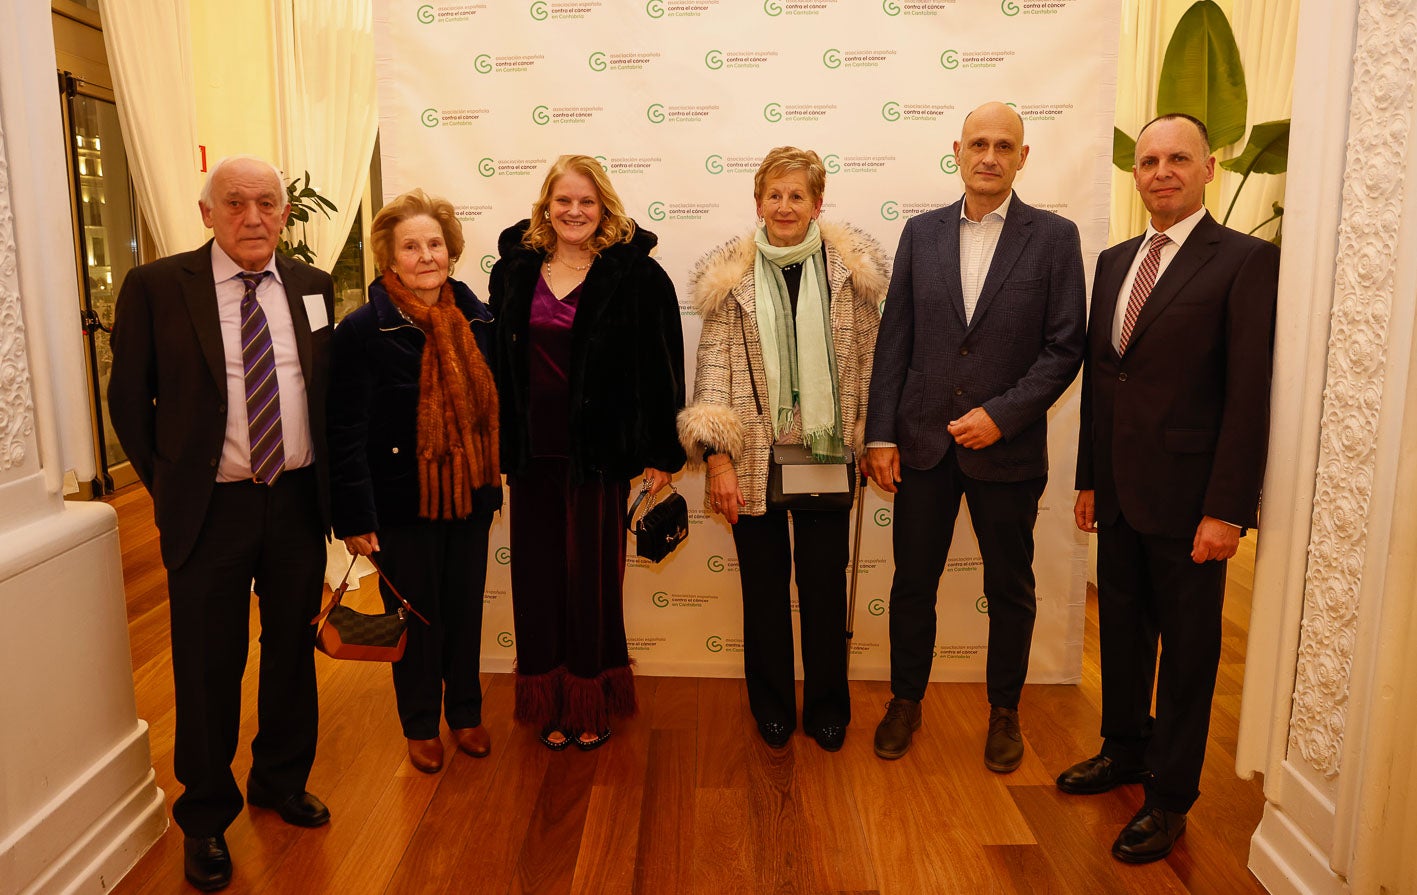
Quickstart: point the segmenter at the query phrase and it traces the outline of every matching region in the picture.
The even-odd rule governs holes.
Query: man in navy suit
[[[287,823],[314,827],[328,822],[329,812],[305,787],[317,746],[317,704],[311,620],[319,610],[328,526],[328,460],[324,442],[332,288],[329,275],[274,252],[290,208],[278,170],[259,158],[235,157],[218,162],[207,178],[198,206],[215,239],[198,249],[136,267],[125,278],[116,307],[109,403],[114,428],[144,486],[150,491],[168,583],[176,718],[174,773],[184,788],[172,810],[184,833],[185,877],[200,890],[227,886],[233,871],[223,832],[242,809],[243,799],[230,767],[237,748],[252,580],[259,598],[261,642],[257,722],[245,801],[278,812]]]
[[[1221,226],[1203,208],[1205,185],[1214,178],[1214,162],[1203,123],[1188,115],[1164,115],[1145,126],[1138,138],[1133,171],[1137,190],[1152,217],[1144,235],[1105,251],[1098,257],[1084,370],[1075,513],[1079,529],[1098,533],[1098,596],[1103,704],[1101,753],[1062,772],[1056,783],[1064,792],[1093,795],[1126,783],[1145,783],[1146,802],[1113,843],[1114,857],[1139,864],[1164,858],[1186,826],[1186,814],[1197,798],[1221,645],[1221,619],[1227,559],[1235,554],[1243,529],[1255,526],[1266,455],[1279,250],[1272,244]]]
[[[903,757],[921,723],[921,707],[934,653],[937,593],[962,496],[967,501],[981,553],[989,618],[987,689],[991,707],[984,759],[988,769],[1005,774],[1017,768],[1024,754],[1017,707],[1026,675],[1036,608],[1032,532],[1047,474],[1047,412],[1074,378],[1081,363],[1086,312],[1085,280],[1077,228],[1070,221],[1027,205],[1013,193],[1012,183],[1028,157],[1020,115],[1004,103],[989,103],[969,113],[954,149],[964,186],[962,201],[908,220],[901,237],[875,351],[866,430],[868,474],[887,492],[896,493],[893,532],[895,573],[890,596],[891,700],[875,735],[875,752],[886,760]]]

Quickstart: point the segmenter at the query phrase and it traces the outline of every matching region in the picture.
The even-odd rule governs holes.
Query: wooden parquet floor
[[[449,759],[441,773],[427,776],[410,767],[398,726],[387,666],[317,658],[321,707],[320,745],[309,787],[331,807],[333,822],[314,831],[284,825],[273,812],[248,808],[226,832],[236,869],[229,892],[280,895],[381,893],[651,895],[702,893],[852,893],[856,895],[1186,893],[1234,895],[1264,891],[1246,869],[1249,840],[1264,806],[1259,780],[1238,780],[1233,769],[1254,544],[1246,542],[1233,566],[1225,620],[1225,642],[1200,801],[1176,850],[1163,862],[1135,868],[1112,860],[1109,843],[1141,803],[1138,786],[1092,797],[1068,797],[1052,785],[1057,772],[1096,751],[1100,706],[1095,598],[1089,598],[1082,684],[1026,687],[1020,709],[1028,753],[1020,770],[1004,777],[985,770],[981,757],[988,710],[983,684],[931,684],[925,703],[924,725],[905,759],[887,763],[874,757],[870,739],[890,690],[885,682],[852,682],[853,720],[843,751],[830,756],[799,732],[786,750],[769,750],[755,734],[742,680],[638,677],[639,716],[616,729],[614,739],[599,751],[551,753],[510,721],[513,689],[509,674],[484,674],[484,718],[494,741],[492,756],[478,761],[456,752],[445,730]],[[173,708],[165,583],[147,493],[131,487],[110,498],[119,514],[138,713],[148,721],[156,776],[170,803],[177,791],[172,769]],[[174,825],[114,890],[120,895],[192,891],[182,879],[182,833]],[[245,780],[254,725],[257,641],[253,636],[235,777]]]

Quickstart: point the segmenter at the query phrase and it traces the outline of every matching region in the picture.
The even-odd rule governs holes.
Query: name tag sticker
[[[322,329],[329,325],[329,321],[326,310],[324,296],[320,294],[306,294],[303,298],[311,332]]]

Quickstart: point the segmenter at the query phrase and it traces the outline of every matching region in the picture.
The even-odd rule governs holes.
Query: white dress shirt
[[[994,255],[1013,195],[1012,190],[1002,204],[996,209],[984,215],[981,221],[976,222],[969,218],[965,210],[965,202],[961,202],[959,235],[961,284],[964,304],[966,325],[971,321]]]
[[[213,241],[212,246],[212,264],[225,360],[227,387],[227,409],[225,439],[215,478],[219,482],[239,481],[252,478],[241,331],[241,302],[246,288],[237,275],[244,271]],[[306,391],[289,303],[273,255],[265,269],[272,275],[262,279],[255,295],[266,317],[274,349],[286,470],[311,465],[313,456]]]
[[[1129,297],[1139,269],[1146,255],[1153,237],[1159,232],[1149,222],[1137,253],[1122,284],[1115,309],[1111,340],[1113,348],[1118,350]],[[1202,208],[1174,224],[1164,232],[1170,241],[1163,246],[1160,253],[1160,265],[1157,275],[1157,283],[1206,211]]]

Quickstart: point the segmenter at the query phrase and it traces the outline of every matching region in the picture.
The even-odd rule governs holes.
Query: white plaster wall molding
[[[3,122],[0,122],[0,482],[13,478],[35,453],[34,409],[27,356],[23,314],[20,297],[16,247]]]
[[[1368,531],[1366,522],[1372,498],[1396,267],[1413,112],[1414,70],[1417,66],[1417,0],[1371,0],[1359,6],[1339,246],[1309,550],[1289,741],[1292,750],[1328,779],[1339,775]]]

